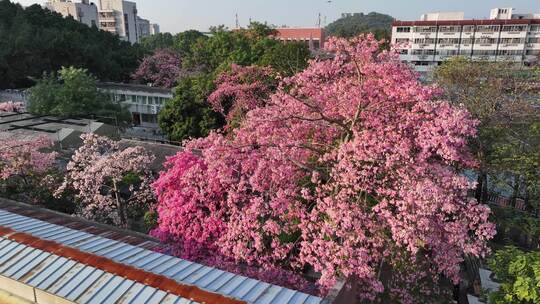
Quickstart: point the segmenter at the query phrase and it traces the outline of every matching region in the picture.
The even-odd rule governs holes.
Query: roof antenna
[[[235,17],[236,21],[236,29],[239,29],[240,27],[238,14],[236,13]]]
[[[320,12],[318,15],[317,25],[319,29],[320,28],[321,28],[322,17]]]

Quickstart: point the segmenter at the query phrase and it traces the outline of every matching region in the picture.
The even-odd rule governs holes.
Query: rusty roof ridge
[[[159,244],[159,240],[146,234],[130,230],[123,229],[113,226],[92,221],[83,218],[60,212],[29,204],[8,199],[0,197],[0,210],[2,202],[3,203],[17,207],[23,208],[27,210],[29,209],[45,213],[52,214],[69,219],[73,221],[82,223],[99,228],[105,229],[109,231],[123,234],[127,236],[130,236],[142,239]],[[17,214],[31,218],[36,218],[31,216],[18,212],[18,210],[9,210],[9,212]],[[65,227],[67,226],[54,222],[53,224]],[[51,223],[46,220],[40,219],[40,220]],[[92,233],[88,232],[91,234],[98,235],[93,233]],[[102,236],[106,238],[106,236]]]
[[[130,266],[125,264],[119,263],[107,258],[83,251],[51,241],[42,239],[26,233],[16,231],[10,228],[6,227],[0,225],[0,237],[37,249],[47,252],[93,267],[112,274],[117,275],[141,284],[165,291],[172,294],[201,303],[214,304],[222,303],[225,304],[245,304],[246,302],[224,296],[224,295],[204,290],[196,286],[181,283],[170,278]]]

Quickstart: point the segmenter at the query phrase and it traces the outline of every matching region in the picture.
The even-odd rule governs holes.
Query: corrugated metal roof
[[[134,281],[114,275],[84,264],[75,262],[69,259],[37,249],[0,237],[0,275],[23,283],[38,289],[76,303],[162,303],[181,304],[196,303],[191,301],[152,287],[143,285]]]
[[[170,278],[180,283],[192,285],[204,290],[251,303],[307,304],[326,303],[321,298],[195,263],[115,240],[13,213],[0,209],[0,226],[6,227],[43,239],[48,240],[127,265]],[[124,279],[88,266],[4,239],[0,243],[0,274],[7,276],[79,303],[114,303],[109,301],[111,296],[122,298],[123,302],[142,303],[155,298],[164,299],[156,289],[136,283],[130,284]],[[169,303],[176,303],[177,299]]]

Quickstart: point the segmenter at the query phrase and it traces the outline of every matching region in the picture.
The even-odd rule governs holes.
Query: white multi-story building
[[[134,2],[122,0],[100,0],[99,21],[101,29],[118,35],[122,39],[134,43],[139,42],[137,26],[137,10],[136,3]]]
[[[392,32],[392,43],[398,47],[401,59],[413,65],[418,72],[427,72],[439,65],[447,58],[459,55],[477,59],[500,61],[511,61],[524,65],[528,65],[538,60],[540,53],[540,14],[514,14],[512,8],[496,8],[491,11],[490,19],[480,20],[465,20],[461,12],[423,14],[420,21],[394,21]]]
[[[89,0],[72,1],[68,0],[51,0],[45,3],[45,7],[52,11],[56,12],[66,17],[72,16],[76,20],[91,27],[94,26],[98,27],[98,10],[95,4],[89,2]]]

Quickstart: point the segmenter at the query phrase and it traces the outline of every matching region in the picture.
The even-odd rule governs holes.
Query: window
[[[526,55],[531,55],[535,56],[536,55],[540,55],[540,50],[527,50],[526,53]]]
[[[482,26],[477,26],[477,28],[476,28],[478,32],[498,32],[499,30],[499,26],[488,25],[484,25]]]
[[[440,26],[439,28],[439,32],[459,32],[461,31],[461,27],[459,26]]]
[[[471,54],[471,50],[460,50],[459,55],[464,56],[470,56]]]
[[[459,38],[439,38],[438,40],[438,44],[459,44]]]
[[[518,32],[525,31],[527,26],[525,25],[506,25],[508,26],[503,26],[502,31],[511,32]]]
[[[497,53],[496,52],[495,50],[473,50],[473,53],[471,53],[475,56],[493,56]]]
[[[540,25],[531,25],[530,31],[533,32],[540,32]]]
[[[472,39],[470,38],[465,38],[461,39],[461,44],[463,44],[467,45],[472,43]]]
[[[399,50],[398,53],[401,55],[407,55],[408,54],[408,50],[406,49],[401,49],[403,50]]]
[[[411,28],[409,27],[397,27],[397,30],[395,30],[399,33],[406,33],[410,32]]]
[[[443,56],[454,56],[459,54],[457,50],[440,50],[436,53],[438,53],[438,55]]]
[[[466,25],[464,26],[463,27],[463,32],[473,32],[475,27],[473,26],[475,25]]]
[[[528,43],[540,43],[540,38],[529,38],[527,42]]]
[[[499,50],[498,53],[499,56],[521,56],[523,55],[523,51],[521,50]]]
[[[402,44],[408,44],[410,40],[411,39],[405,38],[397,38],[395,41],[395,43]]]
[[[436,26],[430,27],[425,27],[419,26],[421,27],[416,27],[414,28],[414,32],[428,33],[431,32],[437,32],[437,28]]]
[[[476,44],[484,45],[488,45],[497,43],[497,39],[495,38],[476,38],[475,41]]]
[[[525,39],[523,38],[501,38],[500,40],[500,44],[521,44],[525,42]]]

